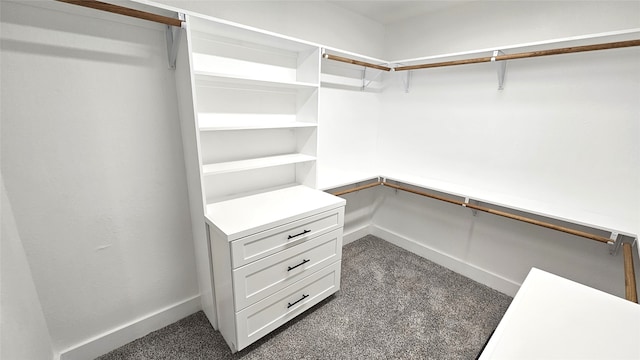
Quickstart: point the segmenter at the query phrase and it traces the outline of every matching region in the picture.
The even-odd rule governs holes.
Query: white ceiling
[[[387,24],[404,20],[409,18],[438,10],[474,0],[416,0],[412,1],[398,0],[393,1],[389,0],[362,0],[358,1],[348,0],[329,0],[330,3],[362,15],[367,18],[383,24]]]

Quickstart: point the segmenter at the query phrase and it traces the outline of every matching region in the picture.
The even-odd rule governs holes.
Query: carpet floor
[[[512,298],[373,236],[367,236],[343,247],[341,290],[285,325],[238,353],[232,354],[220,334],[212,328],[203,313],[199,312],[141,338],[98,358],[99,360],[144,359],[273,359],[281,360],[296,359],[475,359],[511,302]]]

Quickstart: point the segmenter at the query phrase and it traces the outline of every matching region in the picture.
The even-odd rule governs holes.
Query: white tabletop
[[[640,305],[612,295],[540,270],[532,268],[483,352],[479,360],[501,359],[640,359]]]
[[[300,185],[220,202],[207,205],[206,219],[211,224],[227,235],[229,241],[309,216],[324,211],[345,206],[345,200],[327,193]]]

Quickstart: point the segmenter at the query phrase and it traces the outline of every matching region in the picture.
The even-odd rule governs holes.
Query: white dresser
[[[242,349],[339,290],[345,200],[323,192],[300,185],[207,205],[207,218],[211,248],[219,330],[234,353]]]

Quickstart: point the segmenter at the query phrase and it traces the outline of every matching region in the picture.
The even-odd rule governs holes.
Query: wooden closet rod
[[[632,250],[632,247],[630,243],[623,243],[624,270],[625,274],[625,295],[626,299],[633,302],[638,303],[636,284],[634,269]]]
[[[323,56],[326,59],[342,62],[357,65],[373,68],[380,70],[386,71],[390,71],[391,69],[390,67],[369,63],[340,56],[324,53]]]
[[[338,196],[358,191],[384,184],[380,181],[377,182],[368,184],[348,189],[345,190],[332,193],[333,195]]]
[[[142,11],[129,8],[117,5],[102,2],[94,0],[58,0],[56,1],[77,5],[95,9],[137,18],[150,21],[177,27],[181,27],[182,20],[160,15]]]
[[[395,67],[394,71],[415,70],[420,69],[461,65],[477,63],[490,62],[493,60],[497,61],[518,59],[536,57],[564,54],[610,49],[627,47],[640,46],[640,40],[631,40],[627,41],[624,41],[573,47],[569,47],[554,49],[510,54],[498,55],[494,57],[491,56],[476,58],[434,63]]]

